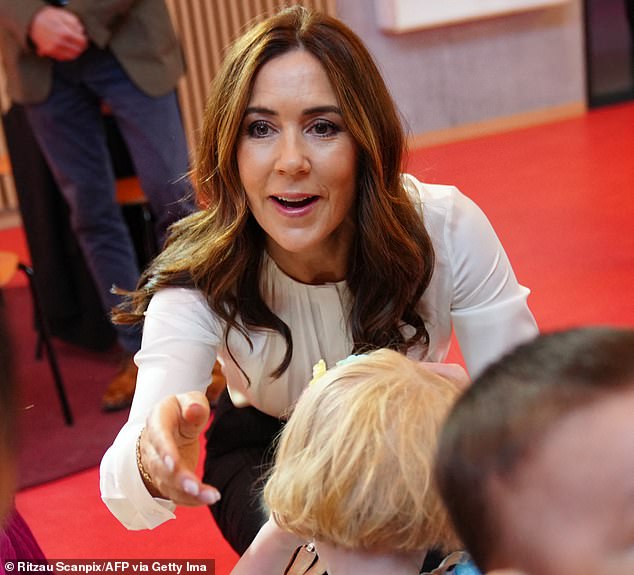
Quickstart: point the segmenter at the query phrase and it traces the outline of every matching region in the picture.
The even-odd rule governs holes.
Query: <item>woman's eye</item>
[[[250,136],[256,138],[263,138],[268,136],[271,132],[271,128],[266,122],[262,121],[256,121],[249,125],[247,131]]]
[[[339,130],[338,126],[332,122],[324,120],[319,120],[312,125],[311,129],[317,136],[322,137],[327,137],[335,135]]]

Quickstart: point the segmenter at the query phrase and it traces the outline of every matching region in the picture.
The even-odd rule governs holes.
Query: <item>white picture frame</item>
[[[442,26],[494,16],[544,8],[564,4],[571,0],[375,0],[375,9],[379,28],[386,32],[393,33],[403,33],[423,29]]]

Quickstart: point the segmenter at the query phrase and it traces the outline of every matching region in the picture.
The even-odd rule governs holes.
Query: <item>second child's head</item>
[[[634,572],[634,415],[634,330],[597,327],[573,329],[544,335],[518,348],[487,369],[466,391],[448,417],[439,445],[438,482],[456,527],[473,558],[482,569],[519,569],[529,575],[608,575]]]

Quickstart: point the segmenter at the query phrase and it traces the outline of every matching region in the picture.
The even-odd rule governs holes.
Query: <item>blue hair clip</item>
[[[336,362],[336,366],[341,366],[346,365],[357,362],[358,361],[368,356],[366,355],[368,354],[352,354],[347,357],[343,359]]]
[[[312,367],[312,378],[309,383],[310,386],[314,383],[328,371],[327,365],[323,359],[321,359]],[[367,354],[352,354],[347,357],[335,363],[336,366],[341,366],[350,364],[355,362],[367,356]]]

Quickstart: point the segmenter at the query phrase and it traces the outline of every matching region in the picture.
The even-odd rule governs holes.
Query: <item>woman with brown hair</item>
[[[135,358],[140,370],[130,417],[102,462],[102,497],[111,510],[129,529],[149,528],[173,517],[174,506],[208,503],[225,537],[238,552],[243,552],[265,520],[253,488],[271,459],[271,443],[288,412],[301,393],[315,363],[322,359],[328,367],[351,354],[387,347],[442,368],[454,328],[471,377],[516,343],[534,336],[538,329],[526,303],[528,290],[518,284],[503,249],[483,212],[454,187],[424,184],[401,172],[405,140],[398,113],[373,59],[357,36],[338,20],[294,6],[254,26],[232,46],[213,84],[194,173],[202,209],[174,226],[166,248],[148,269],[117,320],[144,323],[143,347]],[[216,357],[222,362],[228,392],[221,398],[207,436],[204,483],[195,475],[200,436],[209,416],[204,393]]]

